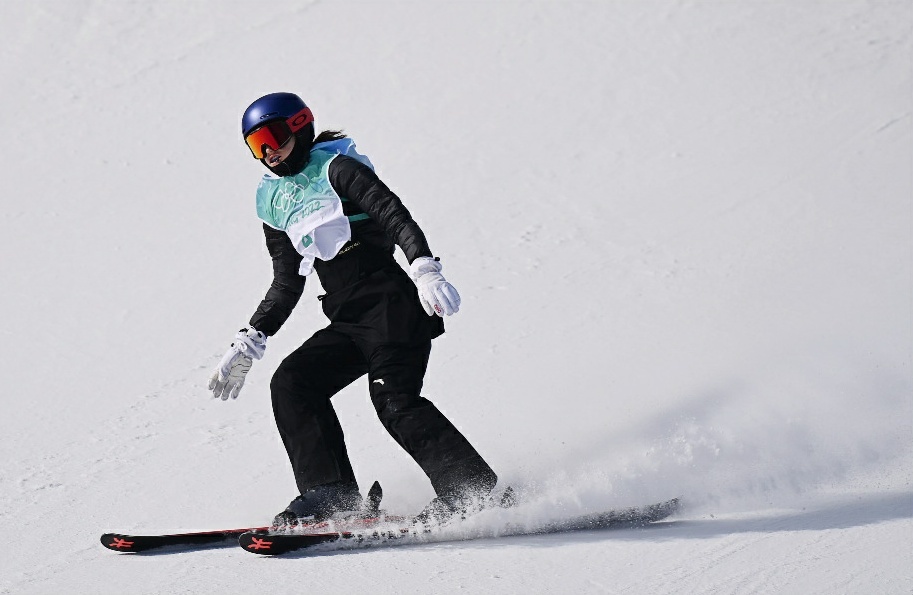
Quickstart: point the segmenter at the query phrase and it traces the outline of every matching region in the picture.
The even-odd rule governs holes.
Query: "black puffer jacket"
[[[351,222],[352,238],[331,261],[315,260],[315,269],[325,290],[331,295],[350,287],[378,271],[394,267],[404,274],[393,258],[395,244],[401,247],[410,263],[419,257],[432,255],[424,234],[402,202],[377,176],[371,168],[350,157],[340,155],[331,162],[328,171],[329,180],[333,188],[342,199],[344,212],[348,216],[367,214],[368,218]],[[250,321],[251,325],[269,336],[275,334],[288,318],[301,297],[306,279],[298,274],[301,258],[286,233],[263,224],[266,243],[273,265],[273,282]]]

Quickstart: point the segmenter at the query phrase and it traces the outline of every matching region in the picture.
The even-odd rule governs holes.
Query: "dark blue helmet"
[[[293,93],[279,92],[266,95],[253,102],[245,111],[242,117],[242,134],[245,138],[250,132],[268,122],[279,120],[289,120],[296,116],[300,117],[301,123],[296,120],[289,121],[292,133],[297,132],[306,124],[312,123],[313,117],[302,99]],[[307,118],[303,115],[303,111],[307,113]]]
[[[300,97],[292,93],[280,92],[266,95],[253,102],[245,111],[242,117],[242,134],[245,142],[255,158],[259,159],[273,173],[280,176],[288,176],[297,174],[306,166],[315,137],[314,119],[311,111]],[[276,150],[293,137],[297,140],[291,152],[281,163],[274,167],[267,164],[264,160],[266,146]]]

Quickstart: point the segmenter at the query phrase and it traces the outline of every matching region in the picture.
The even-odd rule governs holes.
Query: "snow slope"
[[[359,592],[909,593],[913,588],[913,377],[913,273],[911,99],[913,6],[909,1],[773,2],[650,1],[646,2],[122,2],[33,0],[0,3],[2,107],[0,246],[4,264],[2,356],[6,393],[0,427],[0,526],[10,538],[0,561],[1,593]],[[507,482],[532,493],[519,514],[538,519],[683,495],[690,507],[674,521],[644,530],[501,539],[265,560],[232,549],[145,557],[116,556],[96,543],[102,531],[169,532],[264,523],[290,500],[295,490],[269,411],[268,378],[284,356],[324,323],[312,282],[295,314],[252,371],[239,401],[213,402],[205,390],[208,374],[237,328],[245,324],[270,281],[270,268],[252,206],[260,168],[239,141],[238,118],[251,99],[275,90],[299,91],[313,108],[320,128],[345,128],[409,206],[463,297],[463,307],[435,346],[425,391],[467,434]],[[385,436],[360,381],[335,399],[362,487],[379,478],[390,510],[417,511],[433,494],[419,469]]]

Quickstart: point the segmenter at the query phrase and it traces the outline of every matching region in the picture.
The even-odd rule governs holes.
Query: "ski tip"
[[[135,540],[131,537],[123,534],[105,533],[100,538],[101,544],[109,550],[121,552],[131,552],[136,551],[135,546]]]
[[[242,534],[239,538],[239,546],[248,551],[265,556],[279,554],[278,548],[273,548],[274,538],[267,532],[254,531]]]
[[[246,551],[263,556],[275,556],[298,550],[305,549],[323,543],[337,541],[341,539],[351,538],[353,534],[344,532],[312,533],[279,533],[255,531],[242,534],[238,541],[240,547]]]

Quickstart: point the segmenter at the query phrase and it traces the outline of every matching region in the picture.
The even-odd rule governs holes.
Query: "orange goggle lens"
[[[254,157],[259,160],[265,158],[265,147],[276,151],[290,139],[294,133],[313,121],[313,116],[309,108],[305,108],[284,121],[276,121],[268,123],[256,129],[244,138]]]
[[[267,147],[275,151],[277,150],[291,138],[292,134],[288,126],[285,122],[274,122],[263,126],[255,130],[246,137],[246,142],[253,155],[257,159],[265,159],[265,150]]]

